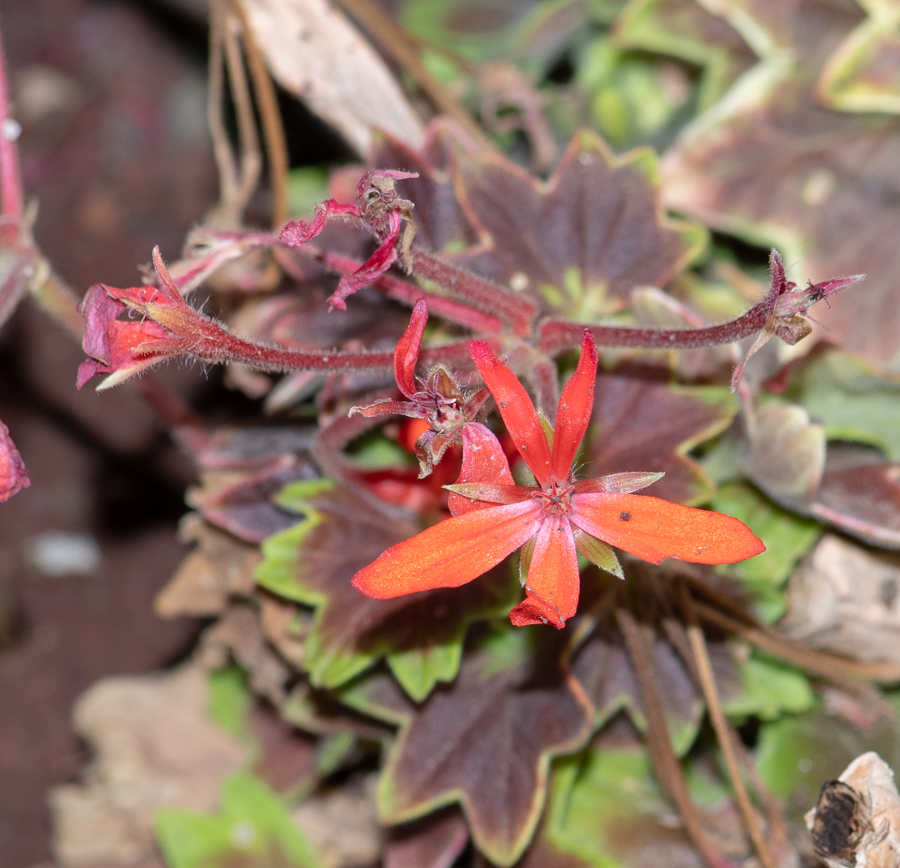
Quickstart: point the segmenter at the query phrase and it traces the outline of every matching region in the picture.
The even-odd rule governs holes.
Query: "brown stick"
[[[685,585],[679,582],[678,586],[687,623],[687,633],[697,672],[712,723],[717,736],[738,803],[750,836],[764,868],[776,868],[763,838],[749,795],[743,781],[733,748],[729,726],[721,707],[715,679],[704,636],[697,619],[690,596]]]
[[[888,662],[878,663],[860,663],[812,649],[805,645],[788,638],[773,629],[764,626],[752,627],[701,602],[694,600],[694,608],[700,618],[735,633],[760,648],[815,675],[853,689],[858,688],[858,681],[862,679],[885,683],[895,683],[900,681],[900,664]]]
[[[240,0],[232,0],[232,6],[241,23],[247,60],[263,130],[270,175],[270,184],[273,199],[272,212],[273,229],[277,231],[288,219],[287,182],[289,163],[285,133],[274,87],[256,42],[245,11]]]
[[[652,647],[649,643],[644,628],[638,626],[631,613],[624,606],[616,609],[617,619],[628,649],[645,704],[647,716],[647,741],[649,750],[662,785],[677,804],[689,836],[707,863],[712,868],[720,868],[726,861],[713,848],[703,827],[697,810],[690,797],[680,765],[671,744],[663,710],[653,679]]]

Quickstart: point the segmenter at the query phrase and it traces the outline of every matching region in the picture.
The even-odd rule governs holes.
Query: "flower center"
[[[571,496],[575,487],[568,482],[563,486],[554,480],[549,488],[536,491],[532,497],[541,500],[542,511],[548,515],[571,515]]]

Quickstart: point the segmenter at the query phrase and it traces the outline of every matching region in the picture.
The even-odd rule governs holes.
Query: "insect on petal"
[[[687,507],[649,496],[626,494],[575,494],[572,498],[572,522],[587,533],[652,563],[658,563],[668,557],[695,563],[714,564],[734,563],[761,553],[766,548],[749,528],[736,518],[710,511]]]

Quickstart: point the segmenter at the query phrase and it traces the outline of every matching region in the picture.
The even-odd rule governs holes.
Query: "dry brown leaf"
[[[173,577],[155,598],[154,609],[157,615],[164,618],[183,616],[210,616],[219,614],[225,607],[230,595],[249,596],[255,587],[253,571],[261,560],[260,550],[208,524],[196,514],[189,514],[183,521],[178,535],[184,541],[197,541],[197,547],[182,561]]]
[[[825,535],[804,563],[791,578],[788,593],[789,611],[779,626],[792,637],[816,647],[866,661],[900,661],[900,557],[883,553],[874,554],[835,535]]]
[[[327,0],[241,0],[258,46],[273,76],[281,86],[304,101],[313,111],[336,128],[361,155],[368,155],[374,146],[373,131],[381,130],[418,149],[423,141],[423,128],[395,80],[380,57],[340,11]]]
[[[323,868],[360,868],[378,863],[381,852],[381,833],[375,807],[376,774],[372,774],[354,781],[338,789],[320,794],[304,801],[293,811],[293,818],[319,855]]]
[[[245,747],[214,725],[207,715],[207,671],[195,663],[167,673],[136,677],[107,678],[94,685],[76,703],[73,722],[80,736],[93,748],[94,759],[84,784],[59,785],[49,795],[55,829],[55,855],[60,868],[101,865],[132,866],[151,860],[156,853],[153,819],[160,807],[173,807],[206,812],[216,808],[223,779],[247,763]]]
[[[288,667],[266,642],[260,622],[260,616],[252,604],[240,602],[232,602],[217,622],[204,632],[201,641],[207,656],[206,660],[210,665],[223,666],[228,660],[229,656],[248,673],[251,688],[256,693],[265,697],[278,708],[285,699],[285,685],[293,675]]]
[[[309,626],[301,630],[296,629],[300,607],[294,603],[261,591],[258,596],[260,607],[260,623],[265,637],[288,663],[300,672],[304,671],[305,652],[304,648]]]
[[[853,761],[836,781],[825,782],[817,805],[804,816],[811,833],[817,854],[830,868],[896,868],[900,863],[900,799],[890,767],[875,752],[867,752]]]

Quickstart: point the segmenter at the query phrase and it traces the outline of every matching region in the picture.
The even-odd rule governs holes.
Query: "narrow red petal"
[[[487,427],[479,423],[471,423],[464,426],[462,432],[463,454],[462,465],[457,484],[484,483],[507,485],[515,485],[509,466],[508,460],[498,439]],[[451,492],[447,506],[454,516],[475,510],[486,508],[490,505],[467,498]]]
[[[581,355],[575,372],[566,385],[559,400],[553,450],[553,470],[556,478],[559,482],[567,479],[580,444],[586,433],[590,420],[593,407],[598,355],[592,334],[589,330],[585,330],[582,344]]]
[[[560,517],[554,520],[543,520],[536,538],[525,587],[527,599],[510,613],[513,625],[522,626],[526,624],[549,623],[560,629],[576,613],[580,588],[580,579],[573,531],[567,519]]]
[[[550,450],[536,410],[524,387],[508,368],[498,360],[492,349],[485,343],[471,340],[470,349],[473,360],[487,387],[493,396],[512,440],[541,487],[547,488],[552,480],[552,470]]]
[[[536,489],[531,487],[512,485],[502,485],[491,483],[458,483],[451,485],[445,485],[444,488],[454,494],[470,500],[482,501],[491,504],[504,504],[520,502],[532,497]]]
[[[356,574],[351,582],[364,594],[372,598],[387,599],[434,588],[455,587],[468,583],[489,570],[518,548],[538,530],[537,519],[540,507],[536,504],[529,502],[492,507],[448,519],[387,550],[374,562]]]
[[[418,359],[422,338],[428,319],[427,305],[424,299],[419,299],[414,306],[409,325],[397,344],[394,353],[394,373],[397,384],[402,394],[410,399],[416,391],[414,373]]]
[[[738,519],[715,512],[687,507],[649,496],[629,494],[599,494],[576,494],[572,496],[572,522],[586,532],[629,553],[653,563],[658,563],[668,557],[696,563],[714,564],[735,563],[765,551],[765,545]]]

